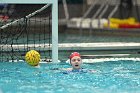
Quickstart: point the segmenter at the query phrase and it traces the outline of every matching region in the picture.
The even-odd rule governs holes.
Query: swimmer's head
[[[70,55],[69,59],[70,57],[70,64],[72,65],[73,69],[80,69],[81,67],[82,61],[81,56],[78,52],[74,52]]]

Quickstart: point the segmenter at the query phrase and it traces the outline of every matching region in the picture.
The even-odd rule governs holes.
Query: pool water
[[[119,61],[112,61],[96,63],[89,63],[83,64],[83,68],[88,69],[86,70],[92,69],[96,71],[91,73],[92,72],[83,73],[77,72],[65,73],[65,71],[59,70],[57,69],[62,68],[67,68],[71,66],[67,63],[60,63],[56,64],[48,63],[42,63],[40,68],[35,68],[28,65],[24,62],[18,62],[14,63],[8,62],[0,62],[0,93],[140,93],[140,62],[138,61],[121,60]]]

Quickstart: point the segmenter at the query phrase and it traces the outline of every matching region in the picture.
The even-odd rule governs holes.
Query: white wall
[[[140,6],[140,0],[137,0],[137,2]]]
[[[95,0],[87,0],[87,4],[89,5],[95,2]]]
[[[95,2],[95,1],[99,1],[97,0],[87,0],[87,4],[89,5]],[[119,2],[119,0],[110,0],[110,2],[114,3],[115,2]],[[140,0],[132,0],[133,2],[137,1],[137,4],[140,5]],[[101,2],[103,1],[101,0],[100,0]],[[102,0],[104,1],[106,0]]]

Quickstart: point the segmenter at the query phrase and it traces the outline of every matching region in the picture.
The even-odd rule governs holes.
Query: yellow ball
[[[29,65],[33,66],[37,66],[39,64],[40,60],[40,55],[37,51],[33,50],[31,50],[27,52],[25,56],[25,60]]]

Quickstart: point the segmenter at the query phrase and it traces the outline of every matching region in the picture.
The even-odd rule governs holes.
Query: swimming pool
[[[83,64],[83,68],[96,70],[96,72],[92,73],[67,73],[67,74],[62,71],[58,70],[58,68],[66,68],[71,66],[67,63],[63,62],[57,64],[51,63],[47,63],[49,64],[42,63],[40,68],[34,68],[28,65],[24,62],[0,62],[0,93],[140,93],[140,72],[139,67],[140,69],[140,63],[139,61],[127,60],[121,60],[117,61],[110,61],[95,63],[85,63]]]

